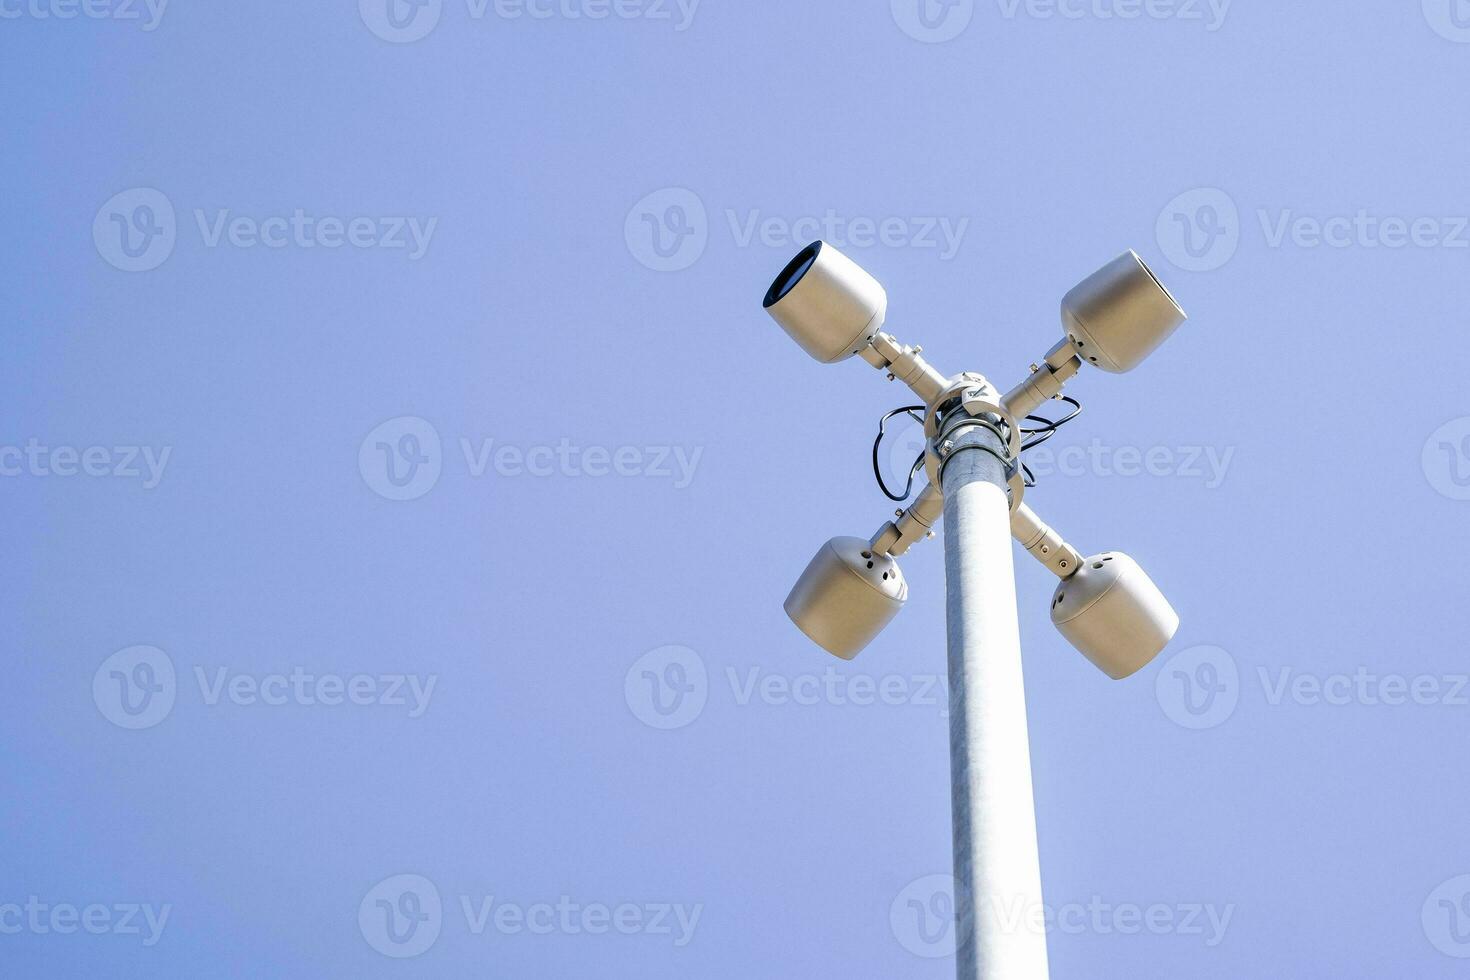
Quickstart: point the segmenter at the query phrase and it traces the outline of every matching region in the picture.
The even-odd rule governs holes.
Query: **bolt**
[[[932,529],[925,534],[926,539],[932,539],[935,537],[935,533]]]
[[[888,373],[886,376],[886,380],[890,382],[896,380],[896,376],[892,373]]]
[[[1059,562],[1059,566],[1063,569],[1069,568],[1069,563],[1065,558]]]
[[[1030,366],[1031,373],[1038,373],[1040,369],[1036,363],[1032,363]]]
[[[899,508],[895,510],[895,517],[901,518],[904,516],[905,512],[903,508]]]

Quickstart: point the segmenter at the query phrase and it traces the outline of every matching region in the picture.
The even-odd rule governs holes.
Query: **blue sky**
[[[1018,556],[1020,618],[1054,977],[1459,976],[1470,950],[1470,852],[1463,829],[1470,706],[1457,560],[1470,541],[1470,402],[1460,367],[1470,254],[1469,147],[1457,96],[1470,78],[1470,10],[1447,0],[1369,4],[1103,0],[738,4],[713,0],[348,0],[327,4],[0,0],[1,301],[7,341],[0,365],[1,634],[8,672],[0,872],[0,972],[15,976],[947,976],[944,876],[950,867],[942,557],[935,541],[906,556],[909,607],[857,661],[843,665],[808,644],[780,610],[788,587],[823,539],[871,533],[892,510],[872,482],[868,454],[876,418],[908,397],[858,360],[824,368],[804,357],[759,309],[768,281],[810,237],[834,241],[888,287],[889,328],[948,372],[978,370],[1008,389],[1058,338],[1057,302],[1070,286],[1130,246],[1150,261],[1192,318],[1156,356],[1125,377],[1085,371],[1069,388],[1087,411],[1046,447],[1030,502],[1084,552],[1127,550],[1171,596],[1184,625],[1161,659],[1129,682],[1108,682],[1049,626],[1050,574]]]

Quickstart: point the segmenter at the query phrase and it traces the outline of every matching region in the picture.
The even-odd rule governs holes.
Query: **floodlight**
[[[1074,574],[1057,585],[1052,601],[1051,619],[1067,641],[1114,680],[1126,678],[1151,662],[1173,637],[1179,626],[1180,618],[1160,590],[1138,563],[1124,553],[1111,552],[1088,558]]]
[[[1062,302],[1062,319],[1065,332],[1081,359],[1111,373],[1122,373],[1132,370],[1162,344],[1186,319],[1186,314],[1139,256],[1130,250],[1108,264],[1069,291]]]
[[[853,658],[893,620],[907,599],[908,588],[897,563],[891,556],[875,552],[868,541],[854,537],[836,537],[824,544],[803,572],[784,603],[785,612],[808,637],[830,653],[846,661]]]
[[[884,323],[888,300],[883,287],[869,274],[830,244],[819,241],[805,247],[785,268],[772,284],[765,297],[764,308],[807,353],[820,362],[833,363],[856,354],[868,346]]]

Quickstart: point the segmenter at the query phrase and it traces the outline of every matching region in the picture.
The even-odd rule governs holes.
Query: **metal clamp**
[[[951,438],[957,431],[974,426],[983,426],[993,431],[1005,448],[1004,455],[982,446],[962,447],[988,451],[1005,467],[1011,511],[1019,507],[1024,497],[1025,483],[1020,463],[1022,440],[1021,430],[1014,417],[1005,406],[998,390],[981,374],[966,372],[953,378],[926,412],[924,430],[928,445],[925,460],[926,472],[932,485],[941,486],[944,465],[952,455],[953,446]]]

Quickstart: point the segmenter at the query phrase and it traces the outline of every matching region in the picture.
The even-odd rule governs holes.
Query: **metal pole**
[[[1005,466],[996,454],[1005,455],[1000,437],[986,427],[970,425],[940,437],[950,443],[943,472],[954,857],[957,976],[962,980],[1047,980],[1048,968],[1018,625]]]

